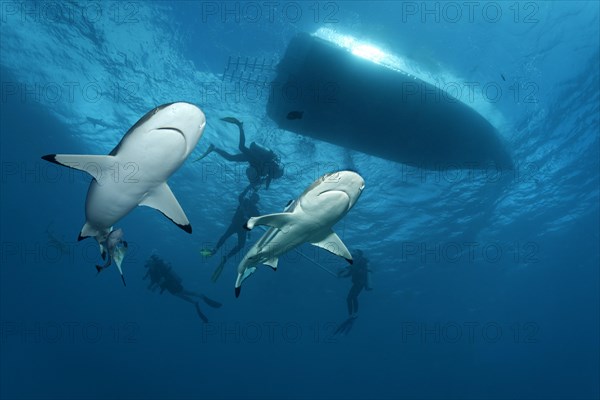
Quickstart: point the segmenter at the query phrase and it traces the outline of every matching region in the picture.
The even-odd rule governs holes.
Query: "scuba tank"
[[[263,146],[256,143],[257,142],[252,142],[250,145],[250,149],[259,156],[262,160],[266,161],[270,161],[274,159],[275,155],[273,151]]]

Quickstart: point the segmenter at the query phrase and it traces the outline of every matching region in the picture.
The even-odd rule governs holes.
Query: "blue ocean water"
[[[600,397],[599,156],[599,7],[597,2],[173,2],[4,2],[0,3],[1,139],[0,398],[18,398],[224,398],[475,398],[596,398]],[[290,40],[300,32],[314,33],[323,27],[352,36],[418,64],[410,70],[443,86],[461,81],[467,103],[494,124],[514,159],[516,169],[500,180],[490,171],[425,171],[281,130],[265,113],[269,93],[243,80],[270,79]],[[360,313],[348,335],[333,335],[336,328],[347,317],[346,296],[351,282],[333,276],[346,262],[308,245],[281,258],[277,273],[260,266],[237,300],[233,295],[234,269],[244,253],[229,262],[217,284],[209,280],[218,258],[200,255],[200,249],[213,246],[229,223],[246,182],[244,166],[230,164],[214,155],[192,164],[212,143],[232,151],[237,147],[237,131],[218,119],[232,115],[243,121],[249,138],[277,150],[286,165],[286,175],[259,193],[262,213],[278,212],[321,174],[348,167],[362,174],[367,186],[358,203],[334,229],[350,248],[362,248],[370,262],[373,291],[360,293]],[[193,235],[186,234],[155,210],[140,206],[120,221],[130,247],[123,266],[128,285],[124,288],[114,267],[97,275],[94,265],[102,262],[94,239],[76,242],[84,219],[84,201],[90,177],[40,160],[49,153],[107,154],[143,114],[160,104],[183,100],[199,105],[207,116],[207,128],[192,156],[168,181],[193,226]],[[148,291],[144,265],[152,253],[169,262],[187,287],[223,303],[219,310],[200,304],[210,323],[202,323],[192,306],[171,295]],[[257,61],[268,66],[260,71],[247,65]],[[392,135],[373,126],[373,135]],[[249,246],[261,236],[252,231]]]

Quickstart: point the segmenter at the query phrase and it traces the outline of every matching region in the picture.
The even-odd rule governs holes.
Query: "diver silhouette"
[[[283,167],[277,154],[271,150],[256,143],[252,142],[248,148],[245,144],[245,135],[242,122],[233,117],[225,117],[220,120],[236,125],[239,130],[239,154],[230,154],[223,150],[211,144],[205,153],[194,161],[200,161],[214,151],[226,160],[236,162],[248,162],[249,166],[246,170],[246,175],[250,184],[258,188],[264,181],[266,189],[269,189],[270,183],[274,180],[282,177],[284,172]]]
[[[217,281],[221,273],[226,262],[237,253],[244,248],[249,231],[243,227],[250,217],[261,215],[260,214],[257,204],[260,198],[255,189],[249,184],[238,197],[239,204],[233,216],[230,224],[227,229],[218,241],[215,248],[210,251],[210,255],[214,255],[222,246],[229,237],[237,233],[238,242],[236,246],[230,250],[228,254],[223,256],[219,264],[213,273],[211,278],[213,282]],[[252,191],[248,197],[247,194],[252,188]]]
[[[368,264],[368,259],[363,256],[363,252],[357,248],[352,254],[353,260],[353,264],[339,272],[338,277],[342,278],[351,277],[352,281],[352,285],[348,293],[346,301],[348,313],[349,317],[335,330],[334,335],[341,333],[347,335],[353,327],[354,322],[358,316],[359,303],[358,302],[358,297],[362,290],[364,289],[368,291],[372,290],[370,284],[370,280]]]
[[[194,297],[203,300],[209,306],[213,308],[217,308],[221,307],[221,303],[211,299],[203,294],[190,291],[185,289],[182,283],[182,279],[173,271],[171,266],[167,264],[157,255],[153,254],[146,263],[147,272],[143,279],[150,278],[150,282],[148,289],[154,292],[158,288],[160,288],[160,295],[166,290],[171,294],[181,299],[194,305],[197,313],[202,320],[207,323],[208,319],[201,310],[198,301]]]

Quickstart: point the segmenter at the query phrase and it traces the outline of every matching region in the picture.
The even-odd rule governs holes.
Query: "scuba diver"
[[[244,248],[249,231],[243,227],[250,217],[260,215],[257,205],[260,198],[255,189],[249,184],[238,197],[239,204],[233,216],[230,224],[226,231],[220,238],[215,248],[209,251],[202,250],[203,254],[214,255],[230,236],[237,234],[238,243],[227,255],[222,257],[220,263],[215,270],[211,278],[213,282],[217,281],[227,260]],[[247,197],[246,195],[250,189],[253,189],[251,194]]]
[[[284,171],[279,158],[275,152],[256,143],[252,142],[248,148],[245,144],[245,135],[242,122],[233,117],[225,117],[220,120],[236,125],[239,130],[239,149],[241,153],[237,154],[230,154],[223,150],[218,148],[211,144],[206,152],[195,161],[199,161],[214,151],[227,160],[237,162],[248,162],[249,166],[246,170],[246,175],[249,181],[252,186],[260,186],[264,181],[267,189],[268,189],[272,180],[282,178]]]
[[[144,266],[148,269],[143,279],[151,278],[148,288],[154,292],[158,288],[160,288],[160,295],[166,290],[173,295],[193,304],[199,317],[207,324],[209,319],[201,312],[198,301],[193,299],[194,297],[202,299],[208,305],[213,308],[217,308],[221,307],[221,303],[213,300],[202,294],[186,290],[182,284],[182,279],[173,271],[171,266],[167,264],[157,255],[153,254]]]
[[[111,231],[104,242],[100,244],[101,253],[103,260],[106,256],[107,251],[108,253],[108,257],[104,265],[96,265],[98,275],[103,270],[109,267],[114,259],[125,287],[126,285],[121,266],[123,260],[128,249],[128,245],[124,238],[123,230],[119,228]]]
[[[358,301],[358,296],[363,289],[369,291],[373,290],[370,283],[370,274],[371,270],[368,267],[368,259],[363,256],[363,252],[357,248],[352,254],[353,262],[348,268],[341,270],[338,274],[338,278],[351,277],[352,281],[352,285],[349,291],[346,299],[349,318],[342,323],[333,334],[343,333],[345,335],[349,333],[358,315],[358,310],[359,306]]]

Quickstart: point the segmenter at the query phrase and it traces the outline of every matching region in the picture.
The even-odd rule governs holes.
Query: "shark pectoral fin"
[[[349,251],[341,240],[333,230],[329,229],[327,232],[321,233],[316,237],[311,240],[311,244],[315,245],[328,251],[335,255],[345,258],[347,260],[352,260],[352,257]]]
[[[265,225],[276,228],[280,230],[285,233],[289,230],[292,219],[292,213],[276,213],[262,216],[254,217],[250,218],[246,224],[245,227],[250,230],[255,226],[260,225]]]
[[[253,267],[249,267],[245,269],[242,273],[238,273],[238,275],[235,284],[235,292],[236,298],[239,297],[239,296],[241,289],[242,282],[245,280],[256,271],[256,267],[254,265]]]
[[[192,229],[190,224],[183,210],[166,182],[151,190],[139,205],[151,207],[159,211],[186,232],[191,233]]]
[[[274,270],[277,270],[278,263],[278,259],[279,258],[275,257],[274,258],[264,261],[264,264],[269,266],[270,267]]]
[[[52,154],[41,157],[45,160],[60,165],[86,172],[96,179],[100,184],[103,179],[115,179],[115,173],[118,173],[118,165],[114,156],[108,155],[82,155],[60,154]]]

